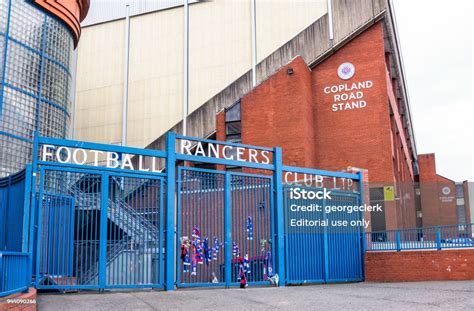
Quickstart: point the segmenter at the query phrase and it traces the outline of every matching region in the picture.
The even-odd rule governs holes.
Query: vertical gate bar
[[[131,276],[129,272],[129,251],[132,247],[130,246],[133,245],[133,241],[130,235],[123,232],[124,236],[126,237],[125,242],[125,243],[121,244],[126,248],[127,252],[125,252],[124,257],[122,260],[123,264],[124,281],[123,281],[122,285],[128,285],[130,284]],[[131,221],[132,221],[129,213],[126,213],[124,209],[120,208],[116,208],[116,211],[120,211],[124,216],[124,221],[125,219],[126,226],[130,227],[131,225]],[[115,196],[112,197],[112,202],[115,202]],[[118,186],[114,185],[115,189]]]
[[[289,263],[289,258],[288,253],[289,255],[289,246],[290,248],[289,241],[289,231],[288,220],[289,222],[288,211],[289,202],[288,193],[288,188],[283,186],[282,190],[284,191],[283,195],[284,205],[284,222],[285,240],[284,238],[285,244],[285,259],[286,257],[285,264],[285,269],[287,272],[287,277],[288,281],[290,279],[290,275],[289,270],[290,272]]]
[[[286,282],[285,273],[284,266],[285,268],[284,259],[284,243],[283,220],[283,199],[282,176],[283,172],[282,169],[282,148],[274,148],[274,160],[273,158],[274,166],[274,179],[275,195],[276,199],[275,202],[276,218],[275,220],[277,224],[276,228],[277,248],[276,252],[277,262],[277,269],[279,276],[281,286],[285,286]]]
[[[83,281],[87,280],[91,275],[90,267],[92,267],[91,260],[92,262],[92,248],[93,242],[92,238],[93,236],[97,236],[96,233],[98,232],[92,232],[92,227],[90,230],[89,227],[90,217],[92,217],[92,221],[91,226],[96,220],[97,222],[97,215],[95,212],[91,213],[90,213],[89,209],[85,214],[85,241],[86,245],[85,259],[86,267],[89,269],[83,269],[84,273],[84,277]],[[94,256],[96,256],[97,250],[94,251]],[[97,207],[99,208],[98,212],[100,212],[101,208]],[[99,280],[100,278],[98,276],[98,283],[99,285]],[[100,241],[100,235],[99,237],[99,243]],[[89,247],[86,246],[90,245]],[[100,252],[99,255],[100,257]]]
[[[133,260],[132,264],[134,271],[133,276],[133,281],[132,285],[136,285],[140,278],[140,263],[139,258],[140,252],[140,248],[143,242],[142,240],[143,236],[144,229],[140,224],[136,209],[132,208],[131,213],[134,219],[134,225],[132,226],[133,230],[137,232],[137,236],[134,244],[134,250],[131,254],[131,260]],[[129,183],[133,187],[136,183],[138,179],[132,178],[126,180],[128,185]],[[141,204],[142,202],[141,196],[138,196],[138,204]],[[125,178],[123,184],[125,188]],[[120,195],[119,197],[119,205],[120,203]]]
[[[55,268],[57,269],[56,274],[61,278],[66,277],[64,274],[65,271],[62,268],[61,264],[64,260],[67,255],[66,249],[64,243],[65,238],[64,231],[64,226],[60,225],[66,221],[64,203],[64,199],[62,191],[62,184],[66,182],[63,178],[64,173],[62,172],[58,174],[60,178],[58,180],[58,187],[59,189],[57,198],[55,198],[55,214],[54,212],[55,221],[57,221],[57,245],[59,256],[56,257]]]
[[[51,274],[51,270],[52,246],[53,242],[52,235],[52,231],[54,231],[54,224],[51,220],[51,212],[52,208],[51,206],[52,202],[51,201],[50,188],[52,184],[56,181],[54,180],[55,172],[51,170],[50,177],[46,179],[49,185],[47,186],[46,193],[45,203],[43,208],[44,218],[46,221],[47,226],[44,230],[47,234],[47,238],[43,240],[46,243],[45,248],[45,253],[47,257],[45,269],[45,274]]]
[[[225,283],[227,288],[231,282],[231,273],[232,263],[231,259],[232,245],[231,238],[232,240],[231,229],[232,231],[231,220],[231,176],[229,172],[225,172],[224,195],[224,231],[225,245],[224,249],[225,253],[225,258],[224,262],[225,266]]]
[[[44,169],[40,167],[40,186],[38,202],[38,225],[37,232],[36,261],[36,277],[35,279],[36,283],[36,287],[38,288],[40,281],[40,259],[42,254],[41,245],[42,238],[41,238],[43,222],[42,219],[43,194],[44,190],[43,191],[44,185]]]
[[[107,226],[107,222],[108,218],[107,216],[109,184],[109,173],[103,173],[101,179],[101,198],[100,211],[99,246],[99,288],[104,289],[106,285],[106,258]]]
[[[159,210],[159,215],[158,213],[159,221],[159,244],[158,242],[159,248],[159,263],[158,261],[159,269],[159,286],[162,286],[163,282],[163,248],[164,250],[163,243],[163,196],[164,180],[160,177],[159,184],[160,201]]]
[[[78,222],[77,229],[77,235],[79,243],[77,243],[77,253],[78,255],[76,259],[76,283],[82,286],[83,264],[83,260],[82,260],[84,252],[84,248],[83,243],[84,243],[83,236],[84,231],[83,228],[83,214],[85,202],[79,199],[79,204],[77,222]],[[74,188],[74,198],[79,194],[76,188]],[[87,177],[86,180],[87,182]]]
[[[166,279],[165,290],[169,291],[174,290],[174,267],[175,263],[174,256],[175,252],[174,247],[174,241],[175,235],[174,231],[175,223],[175,170],[176,134],[172,132],[168,132],[167,137],[167,158],[166,163],[167,185],[168,189],[167,194],[166,231]]]
[[[360,276],[361,280],[365,280],[365,255],[366,249],[365,230],[365,226],[363,226],[362,229],[361,236],[359,244],[359,247],[361,243],[362,244],[360,253],[361,258],[360,271]],[[363,181],[364,173],[360,170],[357,175],[358,175],[359,183],[359,195],[358,202],[360,206],[364,205],[364,200]],[[361,219],[365,220],[365,213],[360,211],[361,215]]]
[[[328,226],[324,226],[323,235],[324,246],[323,250],[324,256],[324,282],[328,283],[329,279],[329,256],[328,251],[329,253],[328,242]],[[323,199],[323,207],[322,205],[323,211],[326,205],[326,199]],[[328,219],[328,218],[325,212],[323,212],[323,218],[324,220]]]
[[[30,218],[31,213],[30,206],[30,201],[31,179],[31,175],[32,169],[31,164],[27,164],[25,170],[25,188],[23,202],[23,222],[22,245],[22,252],[28,252],[29,231],[30,223],[31,219]]]
[[[137,193],[142,194],[139,195],[140,201],[138,205],[134,209],[136,215],[139,221],[139,225],[142,229],[141,238],[142,244],[140,245],[138,255],[139,255],[138,260],[139,268],[141,272],[138,282],[141,284],[150,284],[147,276],[148,270],[146,263],[146,252],[148,251],[147,242],[150,234],[152,234],[151,227],[145,222],[146,216],[145,208],[150,206],[150,195],[146,195],[145,190],[147,187],[152,190],[153,184],[153,180],[149,180],[148,186],[142,183],[143,179],[139,178],[136,178],[136,184],[125,191],[125,193],[128,193],[129,189],[137,189]],[[140,192],[140,188],[143,184],[143,187]]]
[[[196,214],[197,220],[195,224],[192,224],[197,226],[200,232],[200,234],[201,242],[197,242],[197,243],[201,243],[203,238],[204,231],[203,214],[203,206],[204,208],[203,199],[203,195],[205,183],[205,181],[207,177],[207,173],[200,173],[198,178],[199,186],[198,208],[194,207],[195,211],[196,209]],[[197,263],[197,280],[200,284],[204,282],[203,278],[202,255],[202,248],[201,250],[201,262],[200,260],[201,266]]]
[[[25,171],[25,181],[24,204],[23,229],[22,242],[22,252],[28,252],[28,267],[27,274],[28,282],[31,282],[32,276],[32,252],[29,248],[29,240],[33,238],[30,233],[31,222],[34,222],[32,216],[35,212],[31,210],[31,175],[32,169],[31,164],[27,164]]]

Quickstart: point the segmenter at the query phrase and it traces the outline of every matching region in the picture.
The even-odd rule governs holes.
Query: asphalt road
[[[40,294],[37,301],[39,310],[112,310],[116,311],[123,310],[235,310],[243,311],[252,310],[393,310],[474,310],[474,281],[453,281],[449,282],[378,283],[364,283],[294,286],[288,286],[283,288],[259,287],[220,289],[180,289],[172,292],[152,291],[107,292],[103,293],[91,292],[60,294]]]

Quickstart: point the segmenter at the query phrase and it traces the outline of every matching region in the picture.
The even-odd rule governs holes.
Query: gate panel
[[[285,225],[285,248],[287,283],[292,284],[358,281],[363,281],[362,258],[362,230],[360,226],[351,226],[350,222],[362,220],[362,214],[358,212],[349,213],[345,211],[325,213],[325,206],[355,206],[360,204],[358,193],[347,191],[332,191],[330,200],[290,199],[290,192],[293,186],[285,186],[284,191]],[[291,211],[297,206],[312,206],[310,205],[324,207],[319,211]],[[349,226],[335,226],[335,221],[348,221]],[[305,187],[297,186],[310,191],[317,191],[321,188]],[[305,225],[298,225],[297,220],[307,221]],[[326,221],[326,225],[319,223]],[[295,223],[292,227],[292,218]]]
[[[177,286],[208,286],[225,284],[225,251],[224,247],[225,237],[224,224],[225,202],[224,194],[225,172],[206,170],[200,170],[180,167],[178,171],[178,182],[177,237]],[[184,243],[183,239],[187,239],[190,243]]]
[[[38,211],[38,221],[39,229],[37,243],[37,257],[36,276],[38,288],[60,289],[105,288],[161,287],[163,282],[162,222],[163,204],[163,181],[161,177],[141,177],[136,175],[122,174],[96,173],[92,171],[41,167],[40,172]]]
[[[362,247],[361,243],[362,231],[360,226],[349,226],[344,227],[328,226],[328,261],[329,265],[328,269],[327,282],[333,282],[363,281],[362,268]],[[345,193],[342,191],[333,191],[331,197],[331,201],[326,201],[325,205],[334,206],[354,206],[359,205],[358,196],[350,193]],[[349,222],[361,220],[363,215],[359,212],[330,212],[328,216],[329,221],[336,220],[345,220]]]
[[[324,228],[317,226],[306,226],[304,227],[298,226],[298,220],[305,219],[309,221],[315,221],[325,219],[324,212],[311,212],[291,211],[291,206],[308,206],[312,204],[324,205],[322,200],[290,199],[290,189],[293,187],[284,187],[285,225],[285,238],[286,276],[288,284],[315,283],[321,283],[325,281],[325,243]],[[293,226],[292,219],[294,220]]]
[[[105,266],[106,287],[112,288],[117,287],[121,288],[128,287],[161,287],[163,282],[163,274],[162,270],[163,254],[161,250],[163,246],[163,236],[161,228],[163,227],[163,182],[161,178],[148,178],[134,177],[127,175],[113,175],[108,177],[107,228],[107,240]]]
[[[273,221],[272,200],[272,177],[181,167],[178,171],[179,175],[178,186],[178,241],[177,286],[197,286],[236,285],[239,281],[239,266],[245,267],[247,282],[252,283],[266,283],[267,270],[272,269],[274,254],[272,244]],[[229,246],[224,248],[226,235],[230,237]],[[226,228],[225,215],[229,216],[230,221]],[[226,268],[230,273],[226,279]],[[226,253],[230,255],[226,261]],[[185,240],[190,241],[186,246]],[[229,182],[226,187],[226,178]],[[229,201],[225,202],[227,196]]]
[[[273,249],[273,235],[272,186],[272,178],[267,176],[262,176],[234,173],[230,173],[231,189],[226,190],[231,192],[231,201],[232,245],[233,243],[232,256],[231,283],[236,283],[240,280],[239,275],[239,265],[242,263],[245,269],[246,278],[248,283],[263,283],[268,284],[267,279],[267,275],[268,269],[272,270],[274,254]]]
[[[41,168],[40,175],[38,209],[38,226],[36,279],[38,288],[98,288],[99,284],[97,280],[91,282],[91,278],[98,269],[99,263],[99,232],[100,220],[99,216],[100,196],[100,175],[70,171],[47,169]]]

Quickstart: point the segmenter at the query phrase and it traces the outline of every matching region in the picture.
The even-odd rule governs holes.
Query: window
[[[237,142],[241,142],[241,118],[240,99],[230,107],[225,110],[225,127],[226,141]]]
[[[464,197],[464,193],[463,184],[461,183],[457,183],[455,187],[456,187],[456,197],[458,198],[462,198]]]
[[[226,141],[230,142],[239,143],[241,142],[241,109],[240,100],[225,110],[225,127]],[[241,171],[241,167],[227,166],[226,167],[227,170],[237,171]],[[237,149],[233,149],[226,155],[229,156],[236,155]]]

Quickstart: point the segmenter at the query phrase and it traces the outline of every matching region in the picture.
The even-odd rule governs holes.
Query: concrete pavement
[[[474,281],[453,281],[449,282],[380,283],[361,283],[299,286],[288,286],[283,288],[263,287],[250,287],[246,289],[233,288],[229,289],[202,288],[190,289],[180,289],[172,292],[152,291],[106,292],[101,294],[97,292],[87,292],[63,294],[40,294],[37,301],[39,310],[112,310],[116,311],[123,310],[235,310],[243,311],[254,310],[385,310],[474,310]]]

